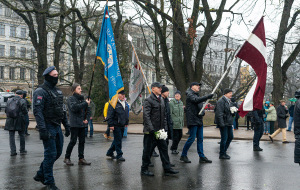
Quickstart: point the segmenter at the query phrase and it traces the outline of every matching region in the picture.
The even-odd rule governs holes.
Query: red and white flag
[[[248,93],[244,101],[239,108],[239,116],[243,117],[250,111],[257,110],[261,110],[263,105],[263,101],[265,92],[266,82],[267,71],[266,56],[266,46],[265,31],[264,26],[263,17],[262,17],[252,32],[250,36],[246,42],[245,42],[236,56],[241,59],[248,63],[254,70],[257,76],[256,80]]]

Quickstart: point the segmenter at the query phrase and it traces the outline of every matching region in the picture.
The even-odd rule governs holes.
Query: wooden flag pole
[[[234,57],[234,58],[229,65],[219,81],[213,90],[211,94],[214,94],[221,83],[229,71],[229,70],[235,61],[236,59],[236,57]],[[209,99],[207,100],[206,101],[201,110],[199,113],[199,115],[202,113],[209,101]]]

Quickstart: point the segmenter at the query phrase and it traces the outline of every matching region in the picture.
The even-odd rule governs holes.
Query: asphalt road
[[[86,143],[85,156],[87,160],[92,162],[92,166],[77,166],[77,144],[70,159],[76,164],[72,167],[64,165],[63,160],[66,148],[69,138],[65,138],[64,149],[62,157],[55,163],[54,170],[54,174],[57,186],[61,189],[72,190],[76,189],[85,190],[149,190],[161,190],[159,189],[172,190],[198,189],[213,190],[255,190],[259,189],[274,190],[300,190],[300,166],[293,162],[293,157],[294,143],[286,144],[279,142],[262,142],[261,147],[265,150],[262,152],[252,152],[252,141],[233,141],[228,152],[232,160],[218,160],[218,154],[219,148],[218,139],[206,139],[204,143],[205,154],[208,158],[213,160],[213,164],[199,164],[195,142],[191,148],[188,155],[192,163],[188,164],[182,163],[179,160],[180,155],[170,155],[171,162],[177,166],[174,168],[181,172],[175,176],[164,176],[160,158],[153,158],[154,168],[149,169],[155,173],[154,177],[141,176],[140,171],[142,151],[142,135],[130,135],[123,142],[123,150],[126,161],[121,163],[106,158],[105,154],[111,143],[112,142],[104,139],[101,133],[96,133],[93,138],[87,138]],[[7,131],[1,130],[0,135],[0,189],[14,189],[35,190],[44,189],[43,185],[34,181],[32,178],[35,174],[43,158],[43,150],[41,142],[36,131],[30,131],[31,136],[27,137],[26,146],[28,154],[23,156],[10,157]],[[17,150],[19,149],[19,140],[17,136],[16,140]],[[180,142],[179,151],[181,152],[184,142]]]

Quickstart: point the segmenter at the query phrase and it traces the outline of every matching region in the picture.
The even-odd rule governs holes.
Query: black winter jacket
[[[122,105],[119,101],[118,101],[116,105],[115,109],[109,104],[107,116],[108,126],[111,127],[123,127],[126,125],[128,125],[129,119],[128,111],[129,112],[128,104],[125,101],[125,110]]]
[[[18,101],[19,107],[19,116],[17,118],[13,118],[7,117],[4,130],[15,131],[21,131],[25,130],[25,120],[24,116],[28,113],[26,100],[23,99],[18,96],[14,96],[11,101]]]
[[[228,127],[232,126],[233,122],[233,120],[234,114],[231,113],[230,108],[233,105],[230,105],[225,96],[222,96],[218,101],[216,107],[215,118],[215,122],[217,125],[217,127]]]
[[[164,99],[166,116],[168,131],[168,139],[172,139],[173,137],[173,122],[171,116],[169,101],[169,99],[167,98],[162,98]]]
[[[299,98],[295,104],[294,113],[294,132],[296,141],[295,142],[294,160],[295,163],[300,163],[300,100]]]
[[[147,98],[144,100],[143,109],[143,121],[144,127],[143,131],[144,133],[148,133],[154,131],[158,131],[161,129],[165,129],[166,132],[167,130],[167,123],[165,115],[165,105],[164,101],[162,97],[157,98],[155,94],[151,93],[151,95]]]
[[[203,111],[199,116],[199,113],[201,110],[203,106],[203,102],[205,102],[209,97],[209,95],[208,95],[201,97],[200,98],[199,93],[195,92],[190,87],[186,92],[187,97],[186,102],[186,112],[187,126],[203,126],[203,116],[205,115],[205,111]]]
[[[280,128],[285,128],[287,127],[286,120],[288,112],[288,111],[285,107],[285,106],[280,105],[278,106],[276,112],[277,110],[278,126]]]
[[[71,127],[81,128],[88,127],[86,126],[88,125],[83,123],[86,109],[87,109],[87,115],[86,119],[89,120],[90,118],[91,112],[87,102],[85,101],[83,96],[75,93],[73,95],[68,98],[67,102],[69,113],[69,122]]]

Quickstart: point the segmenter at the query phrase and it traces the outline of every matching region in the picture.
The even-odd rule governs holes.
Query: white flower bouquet
[[[163,129],[160,130],[156,132],[154,132],[154,134],[156,138],[157,139],[161,140],[165,140],[169,137],[168,136],[167,132]]]
[[[232,114],[236,113],[238,110],[238,108],[234,107],[230,107],[230,110]]]

